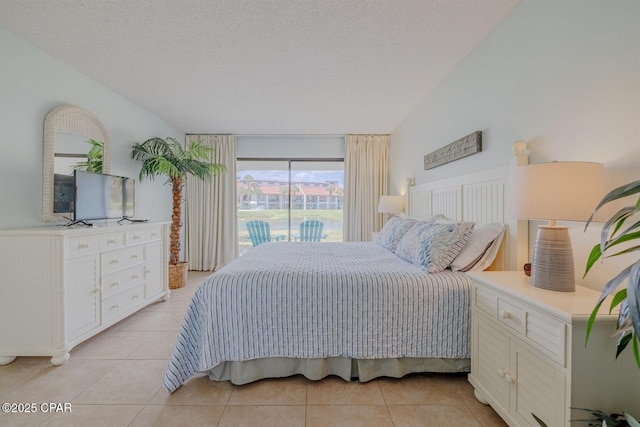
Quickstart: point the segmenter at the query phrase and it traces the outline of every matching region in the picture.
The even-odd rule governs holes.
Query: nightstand
[[[608,412],[626,411],[637,417],[640,413],[640,374],[629,349],[615,361],[615,342],[611,337],[615,329],[616,316],[609,315],[603,310],[593,328],[588,345],[585,349],[586,322],[601,292],[578,286],[575,292],[557,292],[536,288],[530,285],[530,279],[521,272],[480,272],[468,274],[474,282],[472,297],[471,370],[468,379],[475,389],[475,397],[483,403],[490,404],[510,426],[540,426],[530,414],[534,413],[549,426],[570,426],[569,418],[585,417],[585,413],[571,412],[572,407],[599,409]]]

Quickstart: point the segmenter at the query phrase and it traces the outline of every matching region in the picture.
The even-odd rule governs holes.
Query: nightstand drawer
[[[534,310],[527,311],[526,334],[526,341],[555,361],[563,366],[567,365],[566,356],[566,333],[567,325],[563,322],[557,320]]]
[[[524,335],[526,320],[526,311],[520,306],[511,300],[507,300],[499,296],[498,301],[498,319],[502,324],[507,326],[520,335]]]

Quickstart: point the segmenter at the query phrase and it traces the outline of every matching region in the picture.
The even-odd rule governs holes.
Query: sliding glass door
[[[344,170],[343,159],[335,160],[280,159],[271,160],[239,159],[237,163],[237,199],[240,254],[244,253],[262,240],[251,239],[250,230],[252,224],[258,224],[263,231],[268,224],[270,241],[342,241]],[[252,220],[262,222],[249,224]]]

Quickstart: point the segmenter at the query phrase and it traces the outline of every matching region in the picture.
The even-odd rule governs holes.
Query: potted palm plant
[[[141,182],[145,178],[153,179],[161,175],[167,176],[172,187],[173,207],[170,237],[169,278],[169,289],[176,289],[184,286],[188,269],[188,264],[180,259],[180,231],[182,224],[181,218],[182,196],[182,191],[187,174],[200,179],[205,179],[226,171],[226,166],[222,164],[209,162],[213,148],[204,144],[200,141],[193,141],[187,148],[183,148],[182,144],[174,138],[169,137],[165,139],[154,137],[143,142],[134,144],[131,153],[131,159],[143,162],[139,176]]]

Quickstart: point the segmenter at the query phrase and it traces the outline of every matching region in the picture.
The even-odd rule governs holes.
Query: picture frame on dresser
[[[70,358],[70,350],[75,346],[150,304],[169,297],[167,264],[168,256],[168,222],[150,222],[127,225],[111,225],[103,227],[38,227],[0,231],[0,287],[3,291],[3,297],[0,301],[0,365],[10,363],[18,356],[50,356],[53,365],[63,364]]]

